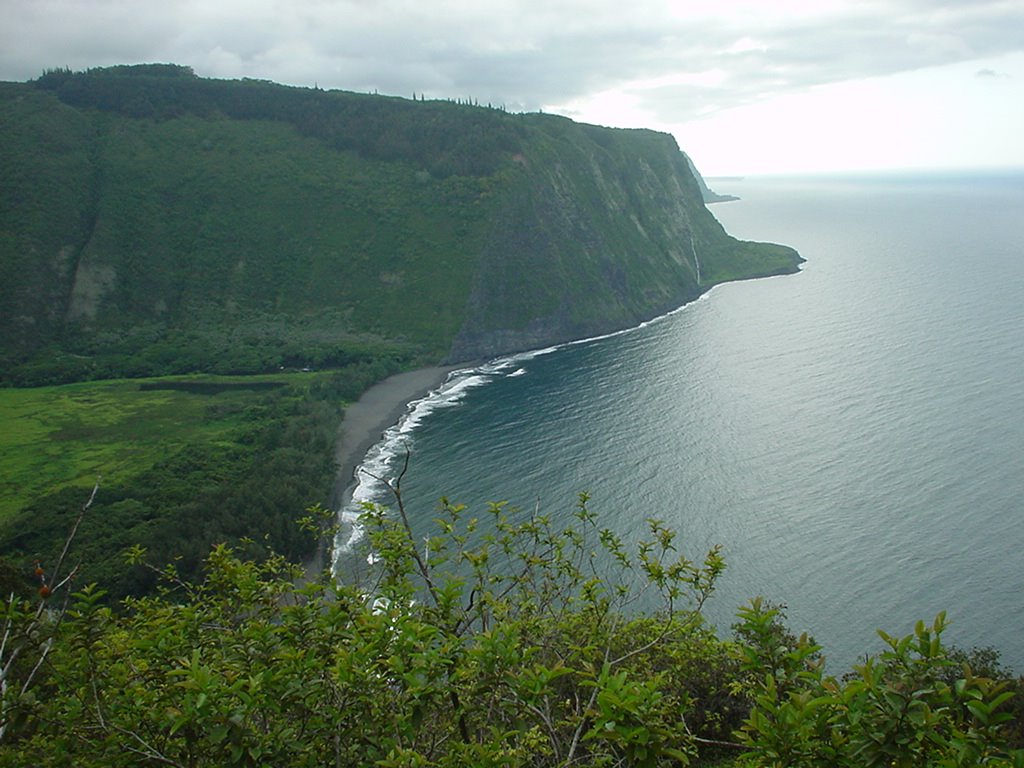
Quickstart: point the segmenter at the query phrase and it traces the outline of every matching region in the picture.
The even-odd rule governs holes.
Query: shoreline
[[[356,483],[355,472],[371,448],[381,440],[385,431],[399,422],[411,402],[422,398],[445,383],[451,371],[458,370],[460,366],[438,366],[412,370],[393,375],[373,385],[362,394],[358,400],[345,408],[335,445],[335,461],[337,468],[335,484],[329,503],[332,508],[344,506],[350,499]]]
[[[395,374],[372,385],[357,400],[346,407],[335,441],[335,481],[326,506],[337,514],[348,504],[358,484],[354,474],[372,447],[382,440],[385,431],[399,423],[411,403],[424,397],[444,384],[453,371],[470,369],[480,364],[481,358],[454,365],[431,366]],[[667,311],[632,326],[590,336],[553,343],[551,348],[584,343],[631,332],[673,315],[709,295],[714,287],[734,281],[726,280],[708,286],[696,296]],[[325,568],[327,542],[322,536],[317,550],[305,563],[305,580],[313,580]],[[741,279],[760,279],[800,273],[800,258],[793,271]],[[541,345],[534,349],[511,354],[522,354],[550,347]]]
[[[438,366],[422,368],[396,374],[374,384],[361,395],[359,399],[346,407],[336,438],[334,454],[336,469],[334,485],[327,507],[336,512],[348,503],[357,484],[356,471],[371,448],[381,440],[385,431],[397,424],[406,412],[410,403],[420,399],[444,384],[451,372],[472,365],[468,363],[461,366]],[[307,579],[313,578],[325,568],[329,554],[326,550],[327,542],[321,541],[316,552],[306,564]]]

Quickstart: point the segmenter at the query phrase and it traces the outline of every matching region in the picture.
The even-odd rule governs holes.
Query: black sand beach
[[[336,484],[330,503],[333,508],[339,508],[348,502],[355,483],[354,472],[371,447],[380,440],[385,430],[397,423],[405,412],[409,403],[422,397],[443,384],[449,374],[456,367],[431,367],[397,374],[374,385],[363,394],[359,400],[346,408],[336,445],[335,458],[338,469]]]
[[[336,443],[335,460],[337,467],[335,486],[329,502],[330,509],[340,509],[349,501],[356,485],[355,472],[371,447],[381,439],[385,430],[399,422],[410,402],[421,398],[444,383],[451,371],[456,370],[456,366],[423,368],[394,375],[374,385],[363,394],[360,399],[346,408]],[[306,566],[307,577],[318,572],[327,565],[324,558],[329,554],[320,550]]]

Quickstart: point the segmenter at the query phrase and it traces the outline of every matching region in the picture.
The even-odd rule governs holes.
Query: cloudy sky
[[[161,0],[0,0],[0,80],[28,80],[53,67],[84,68],[118,63],[171,62],[192,66],[200,76],[263,78],[289,84],[432,98],[471,98],[517,110],[542,110],[605,125],[654,128],[671,132],[706,175],[896,168],[1024,167],[1024,0],[518,0]]]

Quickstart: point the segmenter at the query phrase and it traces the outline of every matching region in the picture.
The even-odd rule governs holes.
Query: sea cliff
[[[46,74],[32,83],[0,83],[3,194],[0,200],[0,361],[6,383],[24,384],[193,372],[252,373],[290,367],[328,367],[387,358],[402,367],[475,359],[624,328],[674,308],[719,282],[795,271],[801,258],[788,247],[739,242],[728,236],[703,204],[698,181],[670,134],[603,128],[545,114],[509,114],[500,108],[198,78],[186,66],[150,65]]]

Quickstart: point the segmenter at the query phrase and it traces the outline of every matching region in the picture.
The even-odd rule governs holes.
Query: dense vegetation
[[[279,86],[268,82],[206,80],[174,64],[46,73],[32,84],[0,83],[0,291],[0,381],[23,386],[119,376],[271,372],[288,365],[329,366],[400,352],[419,362],[470,358],[632,325],[690,299],[717,282],[794,270],[799,259],[790,249],[735,242],[706,211],[685,158],[669,135],[586,126],[549,115],[512,115],[494,108]]]
[[[0,510],[0,581],[5,593],[20,581],[35,559],[52,562],[59,553],[68,521],[98,477],[104,478],[90,515],[82,524],[77,545],[84,564],[79,578],[102,583],[111,596],[142,595],[154,586],[153,574],[142,568],[124,568],[122,553],[135,544],[147,547],[155,561],[175,563],[182,578],[198,578],[203,560],[213,544],[251,539],[242,550],[252,557],[274,550],[294,559],[310,557],[314,542],[294,524],[309,505],[329,499],[336,479],[333,451],[343,401],[354,399],[367,385],[399,369],[400,361],[370,365],[355,365],[330,373],[250,377],[102,382],[25,390],[0,390],[8,430],[0,439],[0,470],[4,478],[4,503]]]
[[[734,637],[721,640],[703,624],[700,611],[725,566],[716,548],[695,562],[679,553],[674,534],[653,520],[645,537],[631,543],[600,527],[584,496],[569,528],[557,529],[540,513],[524,514],[495,504],[484,513],[494,534],[481,536],[465,508],[443,503],[436,535],[422,543],[411,538],[398,479],[395,510],[368,507],[364,520],[376,561],[361,585],[340,585],[329,577],[297,588],[294,569],[278,557],[255,563],[222,546],[211,552],[203,584],[182,582],[172,567],[163,571],[163,592],[111,609],[92,586],[70,595],[69,557],[38,565],[39,596],[11,600],[3,607],[4,641],[0,651],[0,764],[15,766],[466,766],[648,766],[725,763],[736,766],[1020,766],[1019,713],[1011,698],[1016,687],[984,653],[960,654],[942,645],[943,616],[905,638],[886,638],[889,648],[840,679],[823,675],[820,647],[787,631],[778,610],[756,599],[740,611]],[[644,591],[660,596],[661,611],[639,617],[629,608]],[[147,555],[138,547],[131,560],[142,563]]]

